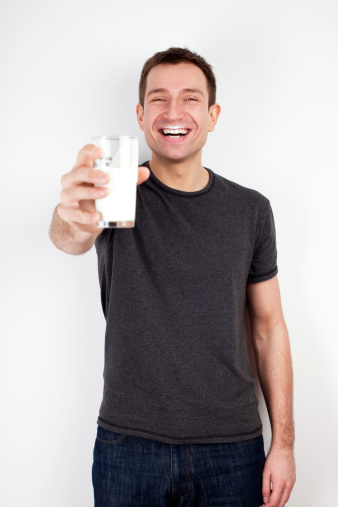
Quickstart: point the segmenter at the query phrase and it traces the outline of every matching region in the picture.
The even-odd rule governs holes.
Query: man
[[[103,399],[100,411],[94,454],[93,475],[95,506],[218,506],[256,507],[260,506],[281,507],[288,501],[295,479],[292,403],[292,370],[288,335],[282,312],[277,274],[274,220],[269,201],[259,193],[236,184],[203,167],[201,161],[202,149],[220,114],[220,107],[216,102],[216,82],[211,66],[197,54],[181,48],[171,48],[155,55],[146,62],[141,75],[137,118],[151,152],[151,160],[139,168],[136,225],[130,229],[98,229],[96,224],[100,216],[95,210],[94,200],[108,194],[104,184],[108,182],[105,174],[92,168],[93,161],[100,156],[100,150],[89,144],[80,151],[74,168],[62,178],[61,201],[54,213],[50,235],[57,247],[71,254],[82,254],[96,244],[103,309],[107,321]],[[246,350],[244,317],[245,305],[249,312],[258,371],[272,426],[272,444],[265,460],[261,424]]]

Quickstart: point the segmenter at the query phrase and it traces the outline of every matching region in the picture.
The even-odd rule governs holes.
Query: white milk
[[[95,200],[96,209],[101,215],[101,220],[105,222],[135,222],[137,178],[138,171],[137,168],[129,169],[124,169],[113,167],[109,167],[99,168],[108,174],[110,179],[108,184],[104,185],[109,189],[109,193],[107,197]]]

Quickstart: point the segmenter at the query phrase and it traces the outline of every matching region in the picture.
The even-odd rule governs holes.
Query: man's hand
[[[87,144],[79,153],[73,169],[62,177],[61,182],[63,189],[61,193],[61,199],[57,211],[60,218],[72,227],[81,231],[98,235],[103,230],[98,228],[96,224],[100,219],[100,215],[95,209],[95,199],[104,198],[108,193],[108,189],[101,185],[106,185],[109,180],[108,175],[103,171],[97,169],[93,170],[94,161],[101,156],[101,149],[91,144]],[[150,173],[146,167],[139,168],[138,184],[142,183],[149,177]]]
[[[108,184],[109,178],[104,171],[93,169],[94,161],[101,156],[101,149],[89,143],[79,153],[73,169],[62,177],[61,181],[63,189],[61,193],[61,200],[54,212],[49,234],[52,241],[56,247],[65,252],[76,255],[84,253],[91,248],[102,229],[96,226],[101,217],[95,208],[95,200],[107,196],[109,190],[102,185]],[[149,169],[141,166],[138,170],[138,185],[147,180],[150,174]]]
[[[296,479],[295,464],[293,448],[279,448],[279,449],[272,447],[267,456],[263,472],[263,480],[262,489],[264,505],[260,507],[284,507],[289,498]]]

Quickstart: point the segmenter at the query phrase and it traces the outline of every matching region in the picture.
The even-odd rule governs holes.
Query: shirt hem
[[[270,272],[262,275],[258,275],[250,276],[248,278],[247,283],[256,283],[266,281],[272,278],[278,274],[278,267],[276,267]]]
[[[118,425],[99,417],[97,421],[98,425],[105,429],[118,433],[131,436],[149,439],[166,443],[178,445],[179,444],[199,444],[212,443],[216,444],[221,443],[235,443],[250,440],[259,436],[262,434],[262,424],[256,429],[234,434],[220,434],[197,436],[185,436],[181,437],[168,435],[160,433],[153,432],[146,430]]]

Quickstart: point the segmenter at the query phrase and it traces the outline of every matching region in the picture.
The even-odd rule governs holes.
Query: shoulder
[[[251,206],[264,210],[270,206],[270,202],[268,198],[260,192],[254,189],[241,185],[222,176],[218,174],[214,173],[215,182],[215,186],[229,198],[231,198],[238,204],[242,203]]]

